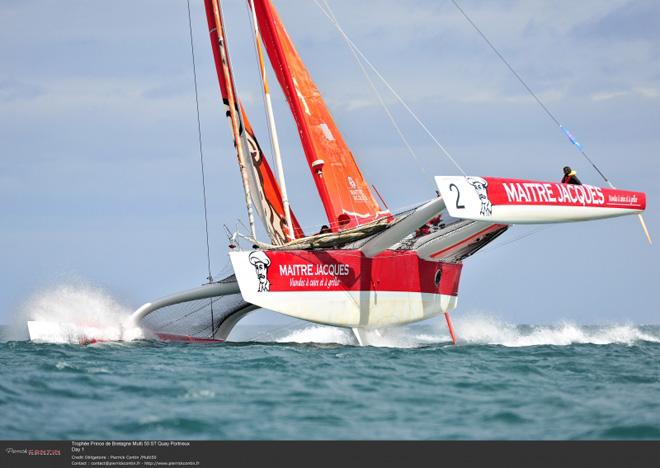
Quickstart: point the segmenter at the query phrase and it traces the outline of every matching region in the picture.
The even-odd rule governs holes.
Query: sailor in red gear
[[[571,184],[582,185],[581,181],[577,178],[576,173],[576,171],[572,170],[569,166],[565,166],[563,169],[564,175],[561,181],[561,183],[567,184]]]

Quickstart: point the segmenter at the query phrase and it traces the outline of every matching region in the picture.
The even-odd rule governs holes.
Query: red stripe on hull
[[[268,282],[268,292],[319,291],[371,291],[414,292],[453,295],[457,295],[462,264],[436,262],[421,259],[412,251],[387,251],[372,258],[367,257],[358,250],[343,250],[309,251],[299,250],[295,251],[261,251],[252,253],[261,257],[259,261],[256,256],[251,261],[257,270],[256,274],[265,276]],[[268,262],[262,261],[267,257]]]
[[[579,185],[490,177],[484,178],[488,183],[487,192],[489,201],[494,205],[531,205],[589,207],[606,208],[626,208],[636,210],[646,210],[646,197],[645,193],[609,188],[603,188],[587,185]]]

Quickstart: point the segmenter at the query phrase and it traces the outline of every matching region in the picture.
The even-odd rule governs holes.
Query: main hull
[[[427,261],[418,257],[414,251],[386,251],[370,259],[358,250],[339,250],[251,251],[231,252],[230,256],[242,295],[245,301],[286,315],[317,323],[354,328],[378,328],[405,324],[430,318],[456,308],[459,281],[462,264]]]

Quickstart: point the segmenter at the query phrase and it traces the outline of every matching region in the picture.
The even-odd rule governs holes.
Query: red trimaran
[[[315,323],[350,328],[361,345],[369,342],[370,331],[424,320],[445,314],[452,341],[456,341],[449,314],[456,306],[462,261],[498,237],[512,224],[571,222],[642,213],[646,203],[644,193],[591,186],[486,177],[435,177],[439,196],[407,212],[395,215],[379,203],[360,170],[309,73],[296,50],[270,0],[249,0],[277,173],[276,179],[259,145],[236,92],[219,1],[205,0],[210,37],[222,97],[234,139],[250,224],[249,249],[244,250],[232,242],[230,254],[234,274],[226,278],[143,305],[130,320],[164,340],[223,341],[241,318],[259,307]],[[262,46],[265,50],[293,115],[308,164],[327,217],[328,232],[305,236],[288,203]],[[257,242],[253,207],[270,238],[270,243]]]

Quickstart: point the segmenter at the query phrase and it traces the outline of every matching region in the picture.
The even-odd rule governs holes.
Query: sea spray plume
[[[42,323],[46,330],[51,329],[53,333],[48,333],[46,341],[67,342],[77,343],[83,341],[109,340],[113,341],[138,339],[143,337],[141,330],[133,326],[127,325],[127,319],[132,311],[129,307],[124,306],[102,289],[82,282],[73,282],[54,286],[33,294],[22,306],[18,315],[18,320],[24,324],[28,321],[36,321]]]
[[[123,306],[108,294],[100,288],[82,284],[61,284],[36,293],[28,300],[24,307],[28,318],[33,320],[48,321],[86,322],[92,325],[112,325],[130,314],[131,310],[127,307]]]

